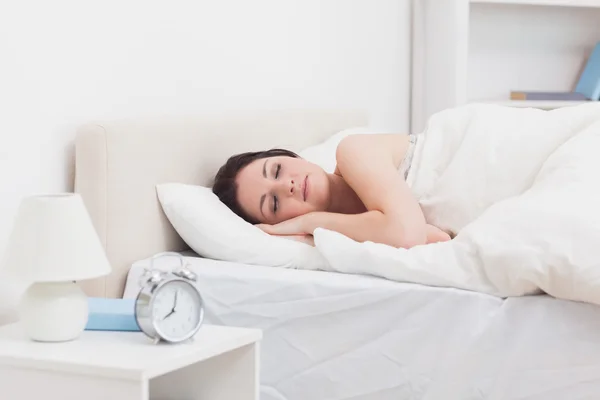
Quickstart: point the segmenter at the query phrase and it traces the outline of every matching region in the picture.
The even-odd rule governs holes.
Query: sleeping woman
[[[216,174],[213,189],[220,200],[239,216],[271,235],[278,235],[312,244],[312,232],[319,227],[339,232],[359,242],[370,241],[404,248],[450,240],[450,236],[445,232],[427,223],[419,204],[413,195],[406,180],[418,136],[394,134],[358,134],[345,137],[339,144],[336,151],[337,166],[334,173],[328,173],[318,166],[287,150],[279,149],[238,154],[229,158]]]

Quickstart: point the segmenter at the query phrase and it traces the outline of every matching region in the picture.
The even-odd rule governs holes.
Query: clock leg
[[[163,375],[150,380],[149,391],[151,400],[174,400],[179,399],[202,400],[259,400],[259,358],[258,343],[245,346],[212,358]]]

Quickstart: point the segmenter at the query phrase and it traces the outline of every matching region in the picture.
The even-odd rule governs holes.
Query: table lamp
[[[26,197],[20,205],[8,245],[4,266],[9,274],[31,284],[24,293],[19,306],[19,320],[25,332],[32,340],[46,342],[68,341],[78,338],[85,327],[88,319],[88,298],[75,281],[94,278],[109,274],[111,269],[104,250],[80,195],[76,193],[65,193],[53,195],[38,195]]]

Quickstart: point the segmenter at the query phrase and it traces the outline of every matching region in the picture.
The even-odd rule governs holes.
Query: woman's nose
[[[281,182],[280,191],[281,194],[284,195],[292,196],[296,193],[297,189],[297,183],[295,179],[289,179],[289,180]]]

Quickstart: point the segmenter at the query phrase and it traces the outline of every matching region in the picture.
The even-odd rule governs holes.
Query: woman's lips
[[[304,201],[306,201],[308,193],[308,174],[305,178],[303,186],[303,193]]]

